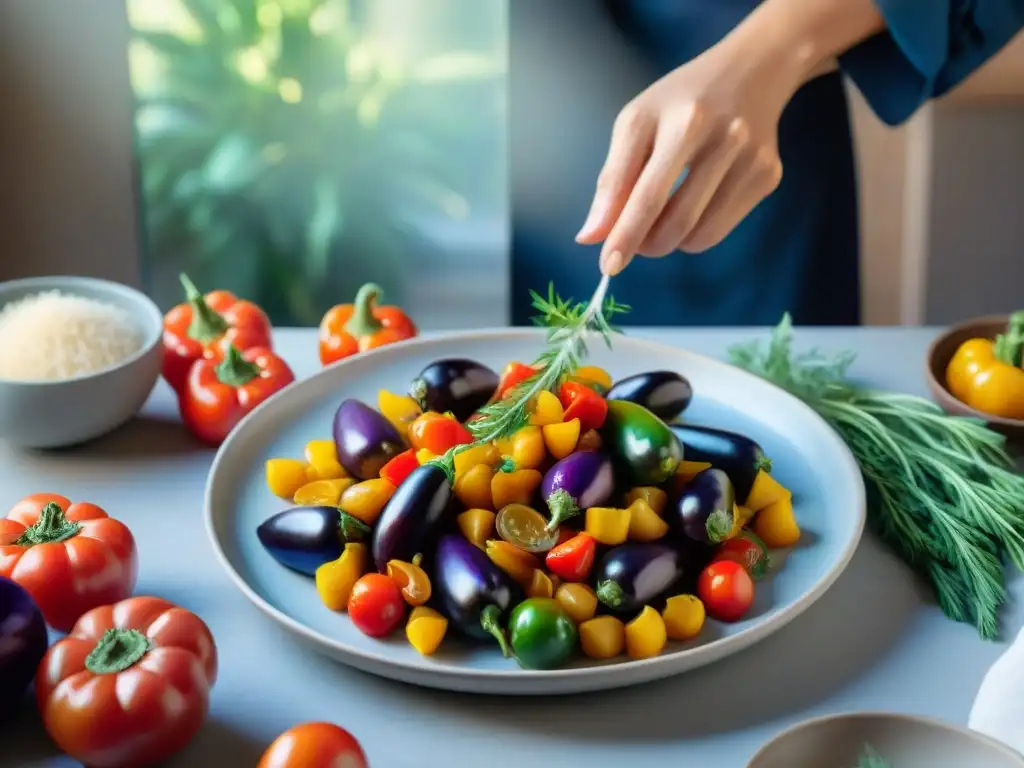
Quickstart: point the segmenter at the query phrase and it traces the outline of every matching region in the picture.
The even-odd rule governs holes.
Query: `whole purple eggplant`
[[[48,647],[48,635],[42,615],[27,591],[14,581],[0,576],[0,724],[5,721],[23,701],[28,687]]]
[[[772,463],[758,443],[745,435],[713,428],[686,424],[670,425],[670,429],[683,446],[687,460],[694,462],[707,462],[714,468],[723,470],[729,477],[733,485],[737,502],[741,504],[745,502],[760,472],[770,472]]]
[[[484,552],[461,536],[451,533],[441,538],[436,551],[434,573],[432,584],[442,612],[462,634],[477,640],[493,638],[498,641],[504,655],[508,657],[509,651],[502,625],[512,609],[523,600],[523,595],[519,586],[490,560]]]
[[[675,504],[666,509],[664,518],[673,533],[685,536],[700,543],[717,544],[725,540],[732,531],[734,525],[735,495],[731,481],[725,471],[711,467],[700,472],[686,485]]]
[[[449,358],[436,361],[427,366],[411,384],[409,394],[424,411],[432,411],[440,413],[451,412],[459,422],[464,422],[493,397],[499,384],[499,375],[486,366],[468,359]]]
[[[364,480],[377,477],[381,468],[392,458],[405,450],[402,438],[392,424],[375,410],[355,399],[345,399],[337,409],[333,423],[333,437],[340,463],[351,476]]]
[[[652,371],[631,376],[616,382],[607,393],[607,399],[633,402],[646,408],[663,420],[675,419],[689,406],[692,399],[693,391],[689,381],[679,374],[669,371]]]
[[[633,616],[647,605],[661,596],[684,576],[688,565],[680,549],[661,543],[627,543],[615,547],[606,553],[595,570],[596,593],[599,600],[613,613],[625,616]]]
[[[452,492],[448,476],[439,466],[428,463],[415,468],[402,483],[384,508],[374,528],[371,545],[374,563],[379,572],[386,572],[387,561],[394,560],[411,561],[416,554],[426,555],[446,520],[452,498]]]
[[[257,529],[257,537],[267,552],[282,565],[305,575],[314,576],[319,567],[340,557],[345,543],[365,541],[370,535],[370,528],[354,517],[333,506],[320,505],[295,507],[277,513],[262,523]]]
[[[597,450],[571,454],[555,463],[544,476],[541,486],[541,495],[548,507],[550,514],[549,530],[554,530],[563,522],[586,508],[600,506],[608,502],[614,492],[614,475],[611,460]]]

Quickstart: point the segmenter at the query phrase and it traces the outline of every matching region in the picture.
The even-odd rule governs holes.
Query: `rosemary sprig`
[[[829,359],[816,350],[801,354],[792,353],[792,323],[787,314],[772,334],[767,350],[756,342],[730,349],[731,362],[784,388],[810,405],[834,427],[850,448],[861,469],[869,491],[869,522],[878,535],[916,570],[930,580],[942,611],[953,620],[973,623],[982,637],[990,640],[998,636],[1000,609],[1007,598],[1002,561],[1004,555],[1019,569],[1024,570],[1024,478],[1015,473],[1003,437],[976,420],[947,415],[931,401],[911,395],[878,391],[854,385],[846,376],[854,356],[845,352]]]
[[[884,759],[873,747],[867,745],[860,759],[856,768],[892,768],[889,762]]]

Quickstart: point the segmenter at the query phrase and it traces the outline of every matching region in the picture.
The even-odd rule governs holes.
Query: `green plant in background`
[[[144,230],[153,292],[164,305],[178,299],[173,275],[184,269],[203,287],[227,288],[262,303],[276,323],[315,324],[329,305],[350,299],[367,279],[383,284],[390,300],[401,301],[408,267],[424,244],[416,226],[425,217],[462,218],[483,187],[502,183],[471,164],[459,147],[485,128],[503,104],[504,52],[449,49],[439,54],[414,54],[384,40],[369,23],[373,2],[389,1],[394,9],[415,8],[421,0],[159,0],[127,0],[132,36],[130,55]]]

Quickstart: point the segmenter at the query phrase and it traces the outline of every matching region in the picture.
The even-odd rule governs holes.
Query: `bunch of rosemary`
[[[855,356],[845,353],[829,359],[816,350],[801,354],[792,353],[792,322],[787,314],[772,334],[767,350],[758,341],[729,350],[731,362],[791,392],[816,410],[841,435],[858,462],[868,488],[870,523],[879,536],[916,570],[930,580],[943,612],[953,620],[973,623],[982,637],[990,640],[998,636],[1000,608],[1007,599],[1002,558],[1006,556],[1019,569],[1024,571],[1024,478],[1016,473],[1004,446],[1004,438],[976,420],[947,415],[929,400],[914,396],[873,390],[855,385],[845,375]]]

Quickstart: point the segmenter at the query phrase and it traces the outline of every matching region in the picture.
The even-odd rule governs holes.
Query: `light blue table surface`
[[[527,765],[742,768],[758,747],[786,727],[813,716],[852,710],[887,710],[928,715],[964,724],[983,674],[1006,645],[980,641],[973,628],[946,620],[911,573],[868,533],[848,569],[820,601],[784,629],[741,655],[683,676],[628,690],[569,698],[503,699],[422,690],[371,677],[307,651],[260,613],[234,588],[215,560],[202,521],[203,489],[214,452],[197,447],[180,425],[171,392],[161,382],[139,418],[103,440],[70,452],[22,453],[0,444],[0,482],[6,505],[31,492],[51,491],[100,504],[131,527],[137,538],[141,567],[137,593],[163,596],[197,613],[209,624],[220,650],[220,671],[209,720],[188,750],[170,764],[177,768],[253,766],[274,736],[298,722],[332,720],[356,734],[374,768],[474,768]],[[800,329],[797,345],[858,352],[854,375],[878,387],[924,394],[923,359],[934,329]],[[50,744],[30,705],[0,734],[0,766],[72,766]],[[631,330],[631,334],[721,357],[731,344],[766,335],[763,329]],[[315,331],[286,329],[276,333],[275,345],[301,378],[317,370]],[[1023,621],[1019,608],[1006,613],[1005,636],[1011,640]],[[1019,599],[1022,582],[1015,578],[1012,591]]]

